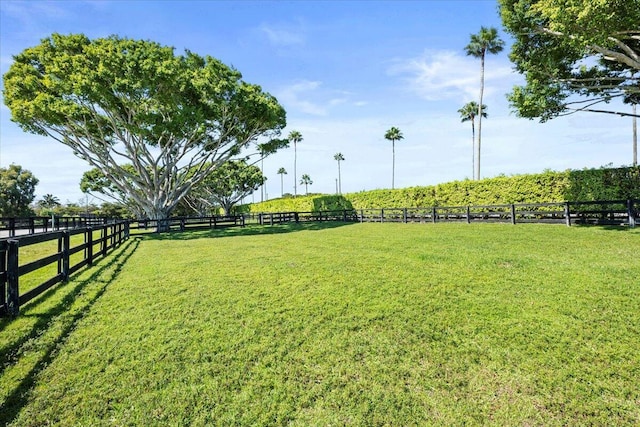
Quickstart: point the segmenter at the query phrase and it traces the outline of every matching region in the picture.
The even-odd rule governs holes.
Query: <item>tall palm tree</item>
[[[336,153],[334,156],[334,161],[335,159],[338,163],[338,194],[341,194],[341,177],[340,162],[345,160],[345,159],[342,153]]]
[[[297,179],[297,143],[302,142],[303,138],[300,132],[295,130],[293,130],[289,133],[288,138],[289,142],[293,142],[294,146],[294,196],[297,196],[297,185],[296,187]]]
[[[482,26],[480,32],[476,34],[472,34],[470,42],[465,48],[466,54],[481,59],[481,78],[480,95],[478,105],[478,135],[476,149],[476,179],[480,179],[480,165],[481,137],[482,113],[481,109],[483,105],[484,80],[485,68],[485,57],[487,53],[496,54],[503,50],[504,46],[504,41],[499,38],[497,30],[493,27],[489,28]]]
[[[301,178],[300,183],[301,185],[305,185],[306,194],[308,195],[308,185],[312,185],[313,183],[313,182],[308,174],[303,174]]]
[[[480,110],[482,112],[481,116],[485,118],[488,116],[486,112],[487,106],[483,104],[481,109],[478,108],[478,102],[472,101],[466,104],[460,109],[458,111],[461,116],[461,122],[471,121],[472,131],[472,172],[471,177],[474,177],[475,169],[475,118]]]
[[[385,139],[392,141],[392,189],[394,189],[395,165],[395,141],[402,140],[403,138],[402,132],[396,127],[392,127],[386,131],[385,136],[384,134]]]
[[[281,196],[282,198],[284,193],[283,190],[283,175],[286,174],[287,174],[287,172],[284,167],[280,167],[277,173],[281,175]]]

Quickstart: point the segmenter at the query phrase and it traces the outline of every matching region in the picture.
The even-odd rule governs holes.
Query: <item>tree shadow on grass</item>
[[[109,285],[119,274],[121,270],[140,244],[140,239],[131,239],[123,245],[121,250],[107,262],[102,263],[89,277],[77,283],[69,293],[65,295],[59,303],[44,313],[33,314],[25,313],[19,316],[34,316],[39,318],[29,332],[22,335],[19,339],[0,350],[0,375],[8,367],[20,363],[22,348],[28,342],[46,334],[47,329],[57,327],[56,323],[63,322],[54,340],[47,344],[43,354],[15,388],[0,405],[0,425],[7,425],[14,420],[28,401],[39,374],[54,359],[58,349],[65,342],[76,326],[85,316],[104,293]],[[76,309],[72,315],[68,315],[69,310],[77,299],[89,285],[101,280],[101,284],[93,296]],[[33,302],[24,306],[25,312],[31,306],[53,296],[62,287],[54,287]],[[1,329],[5,328],[12,319],[2,319]]]
[[[153,233],[141,235],[146,239],[155,240],[189,240],[207,238],[213,238],[237,236],[244,236],[267,235],[306,231],[317,231],[337,228],[357,224],[354,222],[330,221],[310,221],[308,222],[295,222],[272,225],[248,225],[244,227],[236,226],[202,230],[187,230],[183,232],[175,231],[167,233]]]

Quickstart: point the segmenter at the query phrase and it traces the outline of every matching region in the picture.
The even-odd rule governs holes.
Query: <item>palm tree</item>
[[[289,133],[288,138],[289,142],[293,142],[294,146],[294,196],[297,196],[297,188],[296,184],[297,178],[297,143],[302,142],[303,138],[300,132],[295,130],[293,130]]]
[[[280,167],[277,173],[281,175],[281,196],[282,198],[284,193],[283,190],[283,175],[286,174],[287,174],[287,172],[284,167]]]
[[[312,185],[313,183],[313,182],[308,174],[303,174],[301,178],[300,183],[301,185],[305,185],[306,194],[308,195],[308,185]]]
[[[42,198],[38,203],[42,208],[49,209],[56,208],[54,207],[60,206],[60,202],[59,199],[55,196],[51,194],[45,194]]]
[[[336,153],[334,156],[334,161],[335,159],[338,163],[338,194],[341,194],[341,177],[340,162],[345,160],[345,159],[342,153]]]
[[[461,116],[461,122],[471,121],[472,131],[472,177],[474,176],[475,168],[475,118],[479,110],[478,105],[475,101],[471,101],[466,104],[460,109],[458,111]],[[487,116],[486,110],[487,106],[483,104],[481,109],[482,113],[482,117],[486,118]]]
[[[392,127],[386,131],[385,136],[384,134],[385,139],[392,141],[392,189],[394,189],[395,165],[395,141],[402,140],[403,136],[400,130],[396,127]]]
[[[485,57],[487,53],[496,54],[503,50],[504,46],[504,41],[500,39],[496,28],[487,28],[483,26],[478,34],[472,34],[470,42],[465,48],[467,55],[473,56],[481,59],[481,78],[480,95],[478,105],[478,135],[476,149],[476,179],[480,179],[480,164],[482,109],[483,103],[484,81]]]

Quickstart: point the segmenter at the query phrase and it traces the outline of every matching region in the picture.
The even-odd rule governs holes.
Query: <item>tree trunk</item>
[[[338,181],[338,194],[341,194],[341,174],[340,165],[340,161],[338,161],[338,170],[339,174]]]
[[[392,139],[392,189],[394,189],[395,168],[395,140]]]
[[[633,166],[637,166],[638,165],[637,152],[637,118],[635,117],[636,113],[636,106],[634,103],[632,106],[634,116],[633,119]]]
[[[483,51],[481,58],[481,79],[480,96],[478,110],[478,134],[476,150],[476,179],[480,181],[481,152],[481,137],[482,115],[483,96],[484,88],[484,79],[485,57],[485,52]]]
[[[296,143],[294,139],[294,197],[297,196],[297,168],[296,170],[297,164],[297,152]]]
[[[472,179],[473,179],[475,172],[475,118],[473,117],[471,118],[472,132],[472,176],[471,174]]]
[[[152,220],[157,220],[156,232],[161,233],[170,231],[170,226],[169,219],[172,208],[168,208],[165,206],[156,204],[149,206],[144,210],[148,218]]]

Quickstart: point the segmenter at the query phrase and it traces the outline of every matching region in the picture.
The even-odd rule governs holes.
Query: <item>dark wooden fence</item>
[[[42,233],[5,239],[0,240],[0,315],[16,316],[19,312],[19,307],[58,283],[67,281],[70,275],[85,266],[91,266],[95,260],[105,256],[129,237],[129,221],[121,221],[105,225]],[[57,250],[52,254],[21,264],[20,259],[20,248],[48,241],[57,241]],[[22,293],[20,291],[20,278],[27,274],[43,268],[52,264],[57,264],[56,274]],[[72,246],[71,237],[77,235],[83,235],[83,243]],[[78,253],[83,254],[74,258],[73,265],[71,256]],[[96,239],[95,234],[100,234]]]
[[[241,215],[236,216],[219,216],[197,217],[176,217],[165,220],[168,223],[169,231],[181,231],[216,228],[235,226],[245,226],[245,217]],[[130,221],[130,230],[153,231],[158,228],[158,223],[162,220],[156,220],[146,219],[142,220]]]
[[[563,223],[569,226],[574,224],[621,225],[633,227],[640,221],[639,205],[635,200],[613,200],[612,201],[568,202],[527,204],[512,204],[473,206],[441,206],[425,208],[388,208],[327,211],[315,212],[294,212],[262,213],[257,215],[257,222],[262,225],[274,225],[287,222],[316,221],[376,222],[400,222],[404,223],[415,222],[423,223],[430,222],[508,222],[513,224],[520,223]]]
[[[26,218],[0,217],[0,238],[5,237],[14,237],[18,235],[25,235],[53,231],[66,230],[91,227],[107,224],[118,220],[101,217],[30,217]]]

